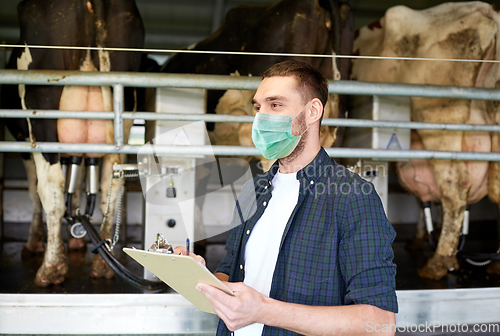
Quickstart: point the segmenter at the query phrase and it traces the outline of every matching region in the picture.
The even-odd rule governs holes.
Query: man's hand
[[[263,319],[269,298],[265,296],[243,283],[234,283],[224,282],[224,284],[234,292],[234,296],[229,295],[222,291],[208,284],[199,283],[196,288],[206,296],[212,304],[215,312],[225,323],[229,330],[233,331],[254,323],[264,323]]]
[[[178,246],[174,248],[174,254],[182,255],[186,255],[187,250],[186,247],[182,246]],[[206,263],[204,258],[198,255],[197,255],[190,251],[189,256],[191,257],[202,264],[202,265],[206,266]]]
[[[369,322],[375,325],[395,325],[396,321],[394,313],[366,304],[358,304],[342,306],[310,306],[279,301],[265,296],[243,283],[236,283],[222,282],[235,293],[234,297],[210,285],[203,283],[199,283],[196,288],[208,298],[212,305],[216,314],[222,319],[230,331],[234,331],[254,323],[261,323],[265,325],[286,329],[299,334],[328,335],[350,335],[357,336],[374,334],[367,328]],[[394,330],[390,328],[387,332],[375,333],[379,335],[394,335]]]

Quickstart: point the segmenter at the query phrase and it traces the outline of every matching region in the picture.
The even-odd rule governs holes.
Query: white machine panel
[[[357,96],[352,98],[352,107],[348,115],[349,118],[360,119],[394,121],[410,121],[411,117],[410,110],[410,97],[388,96]],[[344,147],[357,148],[408,150],[410,149],[410,129],[386,128],[353,128],[346,129],[344,141]]]
[[[197,160],[204,158],[200,156],[166,156],[150,156],[145,159],[150,166],[154,166],[147,175],[145,185],[147,190],[145,212],[144,246],[147,250],[156,240],[156,234],[161,233],[172,246],[186,245],[186,237],[194,242],[194,232],[196,168]],[[146,140],[150,142],[147,146],[164,145],[186,146],[193,145],[204,145],[209,142],[205,122],[161,121],[147,123]],[[206,90],[200,89],[157,88],[154,95],[154,99],[149,109],[159,113],[192,114],[204,114],[206,107]],[[146,270],[145,278],[154,279],[153,275]],[[175,196],[173,196],[173,188],[175,188]],[[140,154],[137,161],[141,161]],[[166,190],[170,188],[170,193]]]
[[[351,109],[348,115],[349,118],[370,120],[391,121],[411,121],[410,101],[410,97],[388,96],[355,96],[351,98]],[[409,129],[389,128],[365,128],[351,127],[346,130],[343,142],[343,147],[354,148],[389,149],[390,150],[410,150],[411,131]],[[388,213],[388,161],[383,159],[359,160],[355,159],[346,160],[355,172],[368,181],[372,182],[383,203],[386,213]]]

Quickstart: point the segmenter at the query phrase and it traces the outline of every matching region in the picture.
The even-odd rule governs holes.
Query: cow
[[[275,4],[263,7],[238,6],[229,11],[222,26],[210,36],[194,46],[192,50],[219,51],[317,54],[330,55],[337,53],[351,53],[353,37],[353,20],[350,4],[331,0],[283,0]],[[162,68],[162,72],[177,73],[208,74],[258,76],[273,64],[291,58],[282,56],[269,56],[194,54],[179,53],[172,57]],[[252,92],[242,93],[228,91],[220,102],[223,91],[208,91],[207,111],[225,114],[254,114],[251,104]],[[212,137],[213,144],[252,145],[251,136],[251,124],[218,124]],[[345,59],[332,63],[332,58],[293,57],[309,63],[321,70],[326,78],[333,79],[347,78],[350,63]],[[346,107],[341,106],[338,113],[338,97],[333,97],[326,108],[326,116],[332,117],[343,116]],[[324,125],[321,131],[324,146],[330,147],[335,139],[335,131]],[[342,138],[341,131],[335,146],[339,146]],[[239,137],[234,136],[236,129]],[[341,103],[345,102],[341,97]]]
[[[144,27],[134,0],[23,0],[18,6],[20,29],[20,43],[27,47],[14,49],[7,68],[23,70],[29,69],[97,71],[139,71],[141,52],[125,52],[30,48],[31,45],[94,47],[142,48],[144,43]],[[42,251],[44,231],[41,215],[42,207],[46,215],[47,233],[47,242],[43,261],[35,276],[35,284],[42,287],[63,282],[68,266],[61,234],[61,221],[65,211],[64,187],[65,179],[60,161],[63,155],[35,152],[31,155],[23,155],[29,181],[29,192],[34,208],[34,215],[25,249],[29,251]],[[113,111],[112,94],[110,87],[68,86],[39,86],[22,84],[18,86],[6,85],[2,87],[2,108],[17,109],[55,109],[79,111]],[[76,143],[113,143],[114,134],[112,121],[77,119],[8,119],[5,124],[18,141]],[[112,164],[122,162],[118,154],[108,154],[102,158],[103,165],[101,183],[102,194],[100,207],[104,214],[110,186],[113,190],[108,215],[101,228],[101,239],[111,238],[112,220],[116,211],[115,205],[120,181],[112,180]],[[114,274],[97,255],[93,260],[91,274],[95,277],[110,277]],[[125,89],[125,109],[133,110],[134,95],[130,88]],[[101,158],[102,154],[86,153],[86,158]],[[81,154],[73,153],[77,159]]]
[[[487,60],[500,59],[500,22],[498,14],[491,5],[479,2],[447,3],[423,10],[413,10],[403,6],[389,8],[382,19],[360,29],[354,43],[355,54],[365,56],[384,56]],[[397,174],[402,185],[424,202],[432,201],[441,202],[443,215],[442,231],[434,254],[419,272],[420,276],[433,279],[441,279],[450,270],[459,268],[456,255],[466,206],[478,201],[487,195],[495,204],[500,205],[500,163],[494,162],[447,160],[429,160],[413,159],[408,162],[397,162]],[[500,69],[499,64],[472,62],[427,61],[358,59],[353,62],[351,78],[358,81],[443,85],[490,88],[499,88]],[[497,102],[460,99],[411,97],[411,121],[445,123],[478,124],[500,124],[500,115]],[[499,133],[425,130],[413,130],[411,134],[411,150],[491,152],[500,152]],[[490,263],[488,271],[500,273],[499,261]]]

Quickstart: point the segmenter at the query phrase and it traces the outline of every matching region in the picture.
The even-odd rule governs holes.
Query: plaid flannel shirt
[[[298,202],[288,221],[283,234],[271,286],[270,297],[281,301],[314,306],[334,306],[354,304],[368,304],[397,313],[398,307],[395,291],[396,265],[392,262],[393,252],[391,245],[395,237],[395,232],[385,214],[381,201],[372,184],[339,165],[321,148],[315,159],[296,174],[300,184]],[[229,231],[226,243],[227,254],[215,271],[229,275],[229,282],[240,282],[244,281],[245,248],[253,228],[265,210],[271,196],[272,186],[271,182],[278,169],[277,161],[267,173],[258,176],[244,186],[240,195],[233,220],[233,228]],[[276,327],[264,326],[262,335],[296,335],[296,333]],[[220,319],[217,335],[232,335]]]

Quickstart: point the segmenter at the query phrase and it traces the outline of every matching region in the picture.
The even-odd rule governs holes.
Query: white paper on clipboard
[[[200,292],[196,289],[196,285],[201,282],[211,285],[231,295],[234,295],[232,291],[210,272],[207,268],[188,256],[155,252],[146,251],[138,249],[123,248],[123,251],[180,294],[184,297],[199,309],[205,312],[215,314],[212,306],[209,300]]]

